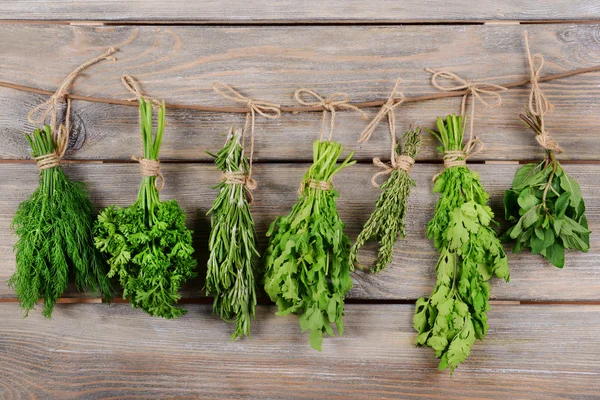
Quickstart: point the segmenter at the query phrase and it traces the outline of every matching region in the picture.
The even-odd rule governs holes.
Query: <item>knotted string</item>
[[[102,54],[80,65],[67,76],[53,95],[30,110],[27,116],[28,121],[32,124],[37,125],[44,124],[49,116],[50,118],[50,128],[56,146],[55,153],[44,155],[35,158],[37,164],[40,170],[51,168],[59,165],[68,147],[70,131],[70,119],[71,101],[68,96],[68,92],[74,81],[79,74],[88,67],[105,59],[114,61],[117,59],[111,55],[117,51],[115,48],[110,48]],[[65,122],[57,128],[57,114],[60,101],[66,101],[67,106],[65,116]]]
[[[502,98],[499,92],[509,91],[507,87],[491,83],[467,81],[452,72],[445,70],[434,70],[427,68],[425,69],[432,74],[431,81],[432,85],[437,89],[443,91],[459,91],[466,90],[461,102],[461,114],[464,119],[463,123],[466,124],[466,106],[469,95],[473,97],[471,104],[469,128],[469,141],[464,145],[463,150],[453,150],[444,152],[444,165],[446,169],[455,166],[466,165],[466,159],[482,151],[483,149],[483,144],[480,140],[473,136],[473,131],[475,112],[475,100],[479,101],[486,107],[493,108],[502,105]],[[444,86],[438,83],[437,78],[439,77],[456,82],[455,86]],[[496,101],[491,103],[484,99],[483,95],[494,97]],[[434,181],[441,173],[438,173],[433,178]]]
[[[143,157],[144,153],[144,146],[142,134],[140,130],[140,144],[142,157],[132,155],[131,159],[138,162],[140,167],[140,175],[147,177],[155,177],[154,185],[157,190],[160,191],[164,188],[165,182],[164,177],[160,171],[160,159],[147,159]],[[125,88],[136,96],[127,100],[134,101],[139,101],[142,99],[152,104],[154,108],[159,108],[163,105],[159,100],[143,94],[140,86],[136,79],[127,75],[121,76],[121,81]],[[142,117],[140,110],[140,121]]]
[[[257,183],[255,179],[251,178],[248,174],[243,171],[226,171],[221,174],[221,181],[227,184],[238,185],[243,185],[245,190],[246,195],[249,203],[253,203],[254,197],[252,191],[257,188]],[[233,128],[232,128],[228,136],[228,140],[231,140],[235,132]],[[239,136],[237,136],[237,140],[241,140]]]
[[[249,166],[247,176],[242,180],[238,178],[231,178],[235,181],[243,184],[246,188],[250,202],[254,201],[251,191],[257,188],[257,183],[252,177],[253,158],[255,141],[255,119],[257,114],[272,120],[279,118],[281,115],[280,105],[275,103],[259,100],[255,100],[247,97],[238,92],[230,86],[219,82],[214,82],[212,87],[215,92],[232,101],[244,104],[250,109],[246,115],[244,127],[242,134],[242,149],[245,149],[246,135],[250,125],[250,145]]]
[[[551,136],[549,132],[545,128],[545,124],[544,117],[547,112],[552,111],[553,106],[542,91],[539,85],[539,80],[544,63],[544,57],[538,53],[532,55],[530,49],[528,39],[528,33],[526,30],[524,33],[525,44],[528,60],[530,75],[531,90],[529,96],[528,108],[531,115],[539,118],[539,134],[536,135],[536,140],[544,149],[554,151],[562,154],[563,150]],[[540,63],[536,68],[536,61]]]
[[[359,108],[349,103],[350,102],[350,98],[348,94],[340,92],[333,93],[329,97],[324,98],[317,93],[309,89],[301,88],[295,92],[294,97],[299,104],[310,107],[321,106],[324,108],[322,118],[322,124],[320,136],[320,140],[323,142],[327,116],[327,112],[329,111],[331,115],[330,122],[330,129],[328,139],[328,141],[331,141],[333,136],[335,119],[336,115],[336,110],[354,110],[360,113],[363,119],[367,121],[367,115]],[[312,102],[304,100],[302,97],[303,94],[307,94],[315,98],[317,101]]]
[[[305,188],[309,188],[316,189],[324,191],[329,191],[333,189],[333,185],[330,182],[326,181],[320,181],[313,179],[309,179],[306,181],[304,181],[300,183],[298,190],[298,194],[300,195],[304,192]]]
[[[358,141],[360,143],[368,141],[373,134],[377,126],[384,117],[388,116],[388,123],[391,141],[390,165],[384,163],[378,158],[373,158],[373,164],[380,168],[380,171],[373,175],[371,182],[373,186],[380,187],[376,179],[381,176],[389,175],[395,170],[399,169],[404,170],[408,173],[412,171],[415,161],[412,157],[396,154],[396,144],[397,140],[396,136],[395,109],[403,103],[405,99],[404,94],[399,89],[402,79],[398,78],[390,95],[379,111],[370,123],[363,131]]]

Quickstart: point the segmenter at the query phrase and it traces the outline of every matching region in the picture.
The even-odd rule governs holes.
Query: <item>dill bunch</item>
[[[93,246],[92,229],[94,218],[94,210],[83,183],[70,180],[65,174],[61,166],[57,165],[40,171],[39,185],[30,198],[22,202],[18,207],[12,222],[12,228],[19,238],[14,247],[16,255],[16,271],[7,283],[15,290],[26,316],[41,298],[44,302],[43,315],[50,319],[55,304],[67,288],[69,281],[73,281],[78,291],[92,291],[100,293],[106,300],[111,300],[111,285],[106,274],[107,268],[100,255]],[[45,126],[44,130],[37,129],[30,135],[26,135],[34,158],[55,154],[56,146],[49,126]]]
[[[406,170],[400,169],[395,169],[381,186],[382,191],[376,203],[375,209],[361,231],[350,251],[350,263],[354,265],[358,262],[358,253],[361,247],[370,239],[376,239],[379,243],[378,256],[375,264],[370,268],[371,272],[376,273],[380,271],[392,262],[394,245],[400,236],[405,238],[405,219],[408,200],[411,188],[417,186]],[[421,131],[419,127],[404,133],[404,147],[398,142],[395,151],[398,156],[404,155],[414,159],[419,152],[421,141]]]
[[[339,334],[343,335],[344,297],[352,287],[350,272],[352,268],[349,260],[350,240],[343,232],[345,226],[339,215],[335,200],[339,195],[331,185],[331,178],[342,169],[356,163],[351,161],[352,153],[339,165],[335,164],[342,151],[342,145],[332,141],[315,141],[313,145],[313,164],[306,173],[302,182],[300,196],[289,215],[277,218],[270,227],[267,233],[269,241],[265,256],[265,266],[264,287],[271,300],[278,305],[278,315],[298,314],[302,331],[310,330],[310,346],[320,351],[324,334],[334,335],[331,324],[336,323]]]
[[[160,201],[159,192],[156,186],[156,176],[143,176],[136,202],[127,208],[111,206],[101,212],[94,227],[95,245],[108,259],[110,277],[117,276],[123,289],[123,299],[129,298],[133,308],[140,308],[152,316],[168,318],[177,318],[187,311],[175,306],[180,298],[179,289],[187,280],[195,276],[196,261],[193,257],[192,233],[185,225],[186,215],[176,200]],[[157,160],[164,132],[165,122],[165,107],[163,103],[158,113],[156,134],[153,139],[152,126],[152,103],[140,99],[141,129],[143,149],[143,160]]]
[[[242,135],[232,129],[227,137],[225,145],[215,156],[215,164],[219,170],[223,172],[223,180],[215,188],[219,190],[217,197],[207,214],[211,216],[211,231],[209,241],[209,257],[207,265],[206,290],[207,295],[214,295],[213,311],[225,320],[235,320],[237,327],[231,339],[250,334],[251,320],[255,315],[255,309],[257,304],[255,274],[253,266],[253,258],[260,255],[256,249],[254,224],[244,182],[247,177],[249,165],[248,160],[244,154],[242,143]],[[228,180],[228,176],[236,178],[234,183]]]
[[[436,285],[430,297],[418,299],[413,320],[414,328],[418,333],[416,345],[432,347],[440,359],[439,370],[448,368],[452,371],[467,358],[475,341],[484,337],[488,331],[487,313],[489,309],[490,281],[494,276],[509,281],[509,271],[507,258],[500,241],[491,225],[494,216],[487,203],[489,196],[481,184],[478,173],[469,169],[466,165],[455,165],[446,168],[435,180],[433,191],[440,194],[432,220],[427,224],[427,234],[440,253],[436,268]],[[453,114],[444,119],[437,118],[438,133],[432,132],[442,143],[441,152],[462,152],[463,159],[465,150],[462,117]]]

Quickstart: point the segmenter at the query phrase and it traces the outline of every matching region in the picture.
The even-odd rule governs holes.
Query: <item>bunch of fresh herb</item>
[[[92,229],[94,218],[93,207],[83,183],[69,180],[60,165],[40,170],[40,184],[31,197],[20,204],[13,220],[12,226],[19,238],[15,245],[16,257],[16,271],[9,281],[9,285],[15,289],[21,306],[27,314],[42,297],[44,303],[43,316],[50,318],[55,304],[67,287],[70,279],[74,280],[77,289],[83,291],[91,290],[99,292],[107,300],[111,300],[111,288],[106,272],[107,268],[100,255],[93,246]],[[37,158],[55,154],[57,147],[49,126],[45,126],[44,130],[37,129],[30,135],[26,136],[31,147],[33,156]]]
[[[511,225],[502,238],[514,241],[513,253],[528,247],[533,254],[540,254],[549,260],[555,266],[560,268],[564,266],[565,249],[575,249],[585,252],[589,251],[589,238],[590,234],[585,214],[585,206],[579,184],[563,170],[553,150],[546,150],[546,158],[540,163],[526,164],[517,171],[510,190],[506,191],[504,196],[505,216]],[[538,135],[542,134],[540,117],[532,115],[528,110],[526,115],[520,115],[521,119]]]
[[[123,298],[128,298],[134,308],[141,308],[150,315],[176,319],[186,311],[175,306],[180,297],[179,289],[182,284],[195,275],[194,270],[197,261],[193,258],[192,233],[185,225],[185,213],[175,200],[161,202],[156,184],[156,176],[143,176],[136,203],[126,208],[110,206],[99,215],[95,228],[95,246],[108,256],[109,276],[118,275],[123,290]],[[143,158],[149,160],[157,160],[165,126],[165,111],[164,102],[158,114],[158,125],[154,140],[152,132],[152,104],[140,98],[141,130],[143,149]]]
[[[267,233],[270,240],[265,256],[265,266],[264,287],[271,300],[276,302],[279,310],[278,315],[299,314],[300,324],[302,331],[310,330],[310,345],[320,351],[324,333],[334,336],[331,324],[336,323],[339,334],[343,334],[344,297],[352,287],[352,280],[350,276],[351,265],[349,261],[350,240],[343,232],[345,226],[338,213],[335,200],[339,195],[331,186],[331,178],[342,169],[353,164],[352,153],[339,165],[335,165],[342,152],[341,144],[331,141],[315,141],[313,145],[313,164],[306,173],[303,180],[299,199],[288,216],[276,218]]]
[[[242,135],[232,129],[223,148],[214,156],[217,168],[223,172],[223,179],[217,187],[219,192],[213,206],[208,212],[211,217],[211,231],[209,241],[209,253],[206,287],[207,295],[214,294],[213,311],[226,320],[236,319],[236,330],[232,337],[232,340],[241,335],[250,335],[251,320],[255,315],[256,301],[256,286],[252,259],[260,254],[256,251],[254,224],[246,191],[245,181],[247,177],[249,165],[241,141]]]
[[[441,254],[436,267],[437,282],[432,294],[428,299],[420,298],[417,302],[414,317],[414,327],[418,334],[416,344],[431,347],[436,351],[436,357],[441,358],[439,365],[440,371],[448,367],[452,370],[467,358],[475,341],[484,337],[488,328],[486,313],[489,309],[489,281],[494,275],[509,281],[509,270],[506,255],[494,230],[489,226],[493,219],[493,214],[490,208],[486,205],[489,195],[482,187],[477,173],[468,169],[464,164],[447,167],[437,178],[433,190],[441,194],[433,219],[428,223],[427,234]],[[461,117],[451,115],[445,120],[437,118],[438,132],[431,132],[442,142],[442,152],[464,152],[464,130]],[[457,160],[465,159],[459,156]]]
[[[392,261],[393,249],[399,235],[405,238],[405,221],[407,202],[411,187],[417,186],[406,170],[398,168],[391,172],[390,176],[381,187],[382,191],[376,203],[375,211],[371,215],[350,251],[350,263],[354,265],[357,261],[358,250],[368,241],[373,238],[378,239],[379,245],[377,261],[370,271],[376,273],[382,270]],[[418,153],[421,142],[421,128],[408,130],[404,136],[404,150],[399,142],[395,148],[396,155],[404,155],[414,159]]]

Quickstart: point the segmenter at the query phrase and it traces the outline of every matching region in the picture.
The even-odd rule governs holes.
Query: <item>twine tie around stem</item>
[[[250,128],[250,149],[248,173],[244,175],[243,179],[236,175],[241,173],[225,173],[231,174],[230,183],[239,184],[243,184],[247,191],[249,202],[252,203],[253,199],[252,190],[256,189],[257,185],[256,181],[252,178],[253,158],[255,142],[255,124],[256,114],[272,120],[279,118],[281,115],[280,105],[275,103],[259,100],[254,100],[243,95],[228,85],[218,82],[214,82],[212,87],[215,92],[228,99],[246,105],[250,111],[246,115],[244,127],[242,134],[242,149],[245,148],[246,137],[249,126]]]
[[[387,116],[390,136],[391,140],[390,165],[384,163],[378,158],[373,158],[373,164],[381,170],[372,176],[371,182],[374,187],[381,187],[377,182],[378,177],[391,174],[395,170],[399,169],[410,173],[414,165],[415,161],[412,157],[396,154],[396,144],[397,140],[396,136],[395,109],[401,105],[405,101],[405,96],[399,89],[402,79],[398,78],[390,95],[379,111],[366,128],[362,132],[358,142],[363,143],[369,140],[373,134],[377,126],[383,118]]]
[[[42,170],[58,166],[68,147],[70,131],[70,121],[71,101],[68,95],[68,92],[74,81],[81,72],[90,66],[104,60],[109,60],[114,61],[117,59],[111,55],[118,50],[114,48],[110,48],[102,54],[82,64],[68,74],[54,94],[50,96],[47,100],[39,104],[30,110],[27,116],[29,123],[36,125],[44,124],[49,116],[51,133],[56,144],[56,148],[53,154],[44,155],[35,158],[38,168]],[[57,128],[57,113],[60,101],[66,101],[65,122]]]
[[[160,171],[160,159],[147,159],[143,157],[144,151],[144,145],[141,130],[140,133],[140,142],[142,158],[134,155],[130,158],[139,163],[140,170],[140,174],[145,177],[155,177],[154,185],[157,190],[160,191],[164,188],[165,182],[164,177]],[[131,76],[125,75],[121,77],[121,82],[128,91],[135,95],[135,98],[128,99],[129,101],[133,101],[142,99],[152,104],[153,108],[159,108],[163,105],[160,101],[154,98],[143,94],[138,81]],[[141,112],[140,110],[140,121],[141,119]]]
[[[367,121],[367,117],[366,113],[356,106],[351,104],[349,95],[342,92],[336,92],[325,98],[312,90],[304,88],[301,88],[295,91],[294,98],[299,104],[310,107],[321,106],[324,108],[322,116],[322,123],[321,127],[320,140],[323,142],[326,123],[327,112],[331,113],[328,141],[332,141],[336,114],[336,110],[354,110],[360,113],[363,119]],[[309,95],[318,100],[312,102],[304,100],[302,97],[303,94]]]
[[[540,146],[547,150],[554,151],[561,154],[563,150],[551,136],[549,132],[545,129],[545,124],[544,117],[546,113],[553,110],[553,106],[542,91],[539,85],[539,81],[544,63],[544,57],[538,53],[532,55],[530,49],[528,38],[528,32],[524,31],[524,36],[529,68],[531,89],[529,96],[528,108],[531,115],[538,117],[540,122],[540,133],[536,135],[536,139]],[[536,61],[540,64],[536,66]]]
[[[298,194],[302,196],[302,194],[306,188],[310,188],[324,191],[328,191],[333,190],[333,186],[330,182],[326,181],[320,181],[313,179],[309,179],[306,181],[301,182],[299,187],[298,190]]]

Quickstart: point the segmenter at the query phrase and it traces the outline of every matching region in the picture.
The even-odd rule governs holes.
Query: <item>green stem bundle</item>
[[[464,165],[454,165],[447,168],[436,179],[433,191],[441,194],[432,220],[428,224],[426,233],[440,253],[436,268],[437,281],[432,294],[428,299],[422,297],[417,301],[413,322],[418,335],[416,341],[417,345],[432,347],[436,352],[436,357],[441,358],[439,365],[440,370],[450,367],[451,371],[467,358],[476,339],[483,339],[488,330],[487,313],[489,309],[489,280],[495,276],[509,281],[509,269],[506,255],[494,230],[489,226],[493,219],[493,214],[487,203],[489,196],[480,183],[479,175]],[[445,119],[437,118],[438,133],[432,132],[442,143],[442,152],[465,152],[463,118],[451,115]],[[464,155],[457,160],[464,160]]]
[[[254,257],[260,256],[256,249],[254,223],[251,213],[247,193],[246,182],[249,165],[241,141],[243,136],[232,129],[223,148],[215,155],[215,164],[223,173],[223,180],[216,188],[220,190],[215,201],[208,213],[211,217],[211,231],[209,241],[209,257],[207,266],[206,289],[207,295],[214,295],[213,311],[226,320],[236,320],[236,329],[231,340],[243,335],[250,335],[251,320],[255,317],[256,300],[256,285],[253,264]]]
[[[353,266],[358,260],[358,253],[361,247],[370,239],[376,239],[379,243],[378,256],[376,262],[370,271],[376,273],[384,269],[392,261],[394,245],[400,236],[405,238],[405,219],[408,200],[411,188],[416,186],[415,182],[410,176],[408,170],[396,168],[391,173],[389,178],[381,186],[382,191],[376,203],[375,209],[361,231],[350,251],[350,262]],[[397,144],[395,151],[397,155],[403,155],[414,159],[418,153],[421,142],[421,130],[417,128],[409,131],[404,135],[404,143],[403,150],[400,143]]]
[[[302,182],[300,197],[289,215],[277,218],[268,231],[269,243],[265,256],[265,266],[264,287],[267,294],[278,306],[278,315],[298,314],[302,331],[310,330],[310,345],[320,351],[324,334],[334,335],[331,324],[336,323],[339,334],[343,334],[344,299],[346,294],[352,287],[350,272],[352,268],[349,259],[350,240],[343,232],[345,226],[338,213],[335,200],[339,195],[331,185],[331,179],[340,170],[353,164],[352,153],[339,165],[335,164],[343,151],[340,143],[329,141],[315,141],[313,145],[313,164],[306,173]]]
[[[67,287],[70,280],[74,281],[77,289],[81,291],[97,291],[107,300],[111,299],[111,287],[106,272],[107,268],[100,255],[93,246],[92,229],[94,218],[94,210],[83,183],[69,180],[60,165],[41,170],[39,186],[29,199],[20,204],[13,219],[12,227],[19,238],[15,245],[16,257],[16,272],[7,283],[16,290],[20,304],[26,315],[41,298],[44,302],[43,316],[50,318],[55,304]],[[44,130],[37,129],[27,138],[35,158],[56,153],[56,145],[49,126],[45,126]]]
[[[517,171],[510,190],[505,191],[504,202],[506,220],[510,222],[510,226],[503,236],[504,240],[514,241],[513,252],[517,252],[524,248],[529,248],[533,254],[541,254],[557,267],[562,269],[565,258],[565,249],[575,249],[585,252],[589,251],[589,241],[590,233],[585,213],[585,205],[579,184],[563,170],[553,150],[545,149],[546,157],[542,162],[526,164]],[[520,115],[521,119],[538,135],[543,135],[541,117],[532,115],[528,110],[527,115]]]
[[[168,318],[176,318],[187,312],[175,306],[180,298],[179,287],[195,275],[196,260],[193,258],[192,233],[185,225],[186,215],[176,200],[160,201],[159,194],[156,184],[157,176],[143,176],[136,202],[127,208],[111,206],[102,211],[94,227],[96,248],[107,255],[110,268],[109,276],[118,276],[123,290],[123,298],[129,298],[133,308],[141,308],[150,315]],[[152,103],[140,99],[141,130],[143,153],[143,159],[157,161],[165,125],[165,107],[163,102],[158,114],[156,134],[153,139],[152,126]]]

